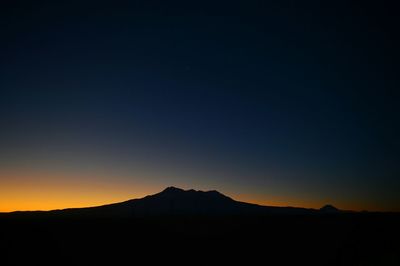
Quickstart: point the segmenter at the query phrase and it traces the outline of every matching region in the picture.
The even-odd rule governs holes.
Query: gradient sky
[[[0,211],[48,209],[89,206],[120,201],[155,193],[168,186],[208,190],[215,189],[236,199],[270,205],[318,207],[328,203],[344,209],[391,210],[400,211],[400,156],[398,50],[400,46],[395,8],[381,4],[321,3],[317,1],[222,1],[191,3],[159,3],[151,1],[130,1],[75,5],[58,1],[34,1],[30,4],[9,1],[1,9],[0,110]]]

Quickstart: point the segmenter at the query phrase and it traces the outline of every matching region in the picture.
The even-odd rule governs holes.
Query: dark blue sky
[[[281,1],[217,1],[213,3],[158,3],[150,1],[132,1],[86,4],[32,2],[23,4],[17,1],[4,6],[1,17],[0,104],[0,163],[4,169],[52,169],[59,172],[110,171],[110,179],[122,184],[145,183],[167,186],[172,185],[228,191],[264,203],[314,206],[327,201],[340,207],[394,210],[400,210],[399,146],[398,63],[398,31],[395,26],[398,19],[391,5],[362,3],[358,4]],[[11,177],[2,174],[0,180],[5,186]]]

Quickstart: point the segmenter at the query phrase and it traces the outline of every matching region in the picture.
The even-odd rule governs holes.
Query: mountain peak
[[[341,211],[332,205],[328,204],[320,208],[320,211],[332,213]]]
[[[170,186],[166,188],[160,193],[166,193],[164,192],[168,193],[183,192],[185,191],[183,189],[172,186]]]
[[[162,191],[156,194],[148,196],[153,198],[156,197],[160,197],[165,198],[165,197],[183,200],[185,201],[189,199],[205,199],[207,198],[211,200],[228,200],[226,199],[232,200],[232,199],[219,192],[215,190],[204,191],[200,190],[196,190],[192,189],[186,190],[172,186],[169,186]]]
[[[185,190],[177,187],[171,186],[169,186],[159,193],[183,193],[181,192],[190,193],[198,193],[202,194],[204,193],[210,195],[217,195],[226,196],[216,190],[210,190],[206,191],[190,189],[189,190]]]

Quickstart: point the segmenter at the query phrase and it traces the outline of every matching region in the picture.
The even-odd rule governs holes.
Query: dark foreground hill
[[[159,193],[135,200],[92,208],[72,209],[47,212],[20,212],[0,215],[0,240],[1,265],[57,265],[61,264],[76,265],[135,265],[144,263],[181,264],[190,265],[195,263],[212,264],[279,265],[400,265],[400,216],[395,213],[361,213],[340,211],[332,206],[326,206],[320,210],[268,207],[238,202],[215,191],[206,192],[190,190],[186,191],[171,187]]]

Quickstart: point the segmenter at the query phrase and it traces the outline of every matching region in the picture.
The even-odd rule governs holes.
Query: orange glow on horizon
[[[83,176],[50,172],[15,172],[0,170],[0,212],[47,210],[87,207],[96,206],[120,202],[153,194],[158,193],[166,187],[172,185],[161,181],[151,183],[150,181],[126,181],[131,179],[122,179],[114,178],[108,174],[93,174],[93,176]],[[300,199],[290,195],[274,196],[258,194],[241,194],[236,192],[240,190],[240,187],[228,191],[221,189],[218,191],[236,200],[263,205],[272,206],[285,206],[312,208],[317,209],[327,204],[332,204],[341,209],[350,210],[383,210],[371,202],[323,202],[323,200],[313,199]],[[182,187],[185,189],[192,188],[186,184]],[[202,189],[195,186],[194,189]]]
[[[15,193],[5,201],[6,195],[3,194],[0,198],[1,202],[0,207],[0,212],[27,211],[44,211],[60,209],[90,207],[122,202],[130,199],[141,198],[147,195],[154,194],[158,192],[131,194],[133,193],[103,193],[98,191],[88,194],[83,191],[79,193],[74,192],[73,196],[69,195],[68,191],[58,191],[56,195],[49,195],[49,193],[39,193],[22,191],[19,193]],[[288,207],[300,207],[317,209],[323,206],[324,204],[313,203],[305,204],[299,203],[293,204],[293,202],[285,201],[260,200],[236,197],[231,197],[235,200],[267,206]],[[336,206],[342,209],[351,210],[362,210],[364,208]]]
[[[29,173],[1,171],[0,176],[1,183],[0,190],[0,212],[48,210],[71,208],[88,207],[120,202],[134,198],[139,198],[155,192],[156,186],[151,186],[148,184],[128,184],[120,182],[114,182],[112,178],[97,175],[93,178],[76,176],[72,177],[66,174],[50,172],[33,172]]]
[[[25,211],[30,211],[43,210],[43,211],[59,209],[88,207],[97,206],[113,203],[122,202],[130,199],[139,198],[159,192],[160,191],[144,192],[135,194],[121,191],[110,191],[113,193],[102,191],[75,191],[72,193],[67,190],[56,190],[52,189],[52,193],[41,191],[11,191],[8,195],[3,193],[0,197],[0,212]],[[236,197],[231,197],[236,200],[262,205],[286,207],[288,206],[297,207],[313,208],[317,209],[323,206],[323,204],[309,202],[308,204],[299,202],[297,204],[287,201],[260,200],[248,198]],[[337,206],[343,209],[362,210],[362,208],[356,208]]]

